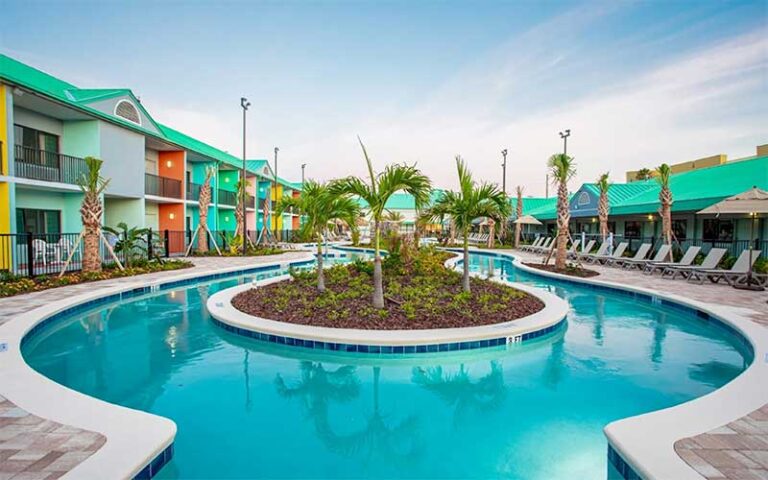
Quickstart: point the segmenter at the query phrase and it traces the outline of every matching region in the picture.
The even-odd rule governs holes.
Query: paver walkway
[[[706,479],[768,480],[768,404],[746,416],[712,431],[679,441],[674,445],[678,455]],[[662,280],[659,275],[649,276],[636,271],[631,272],[618,268],[584,265],[589,269],[597,271],[601,274],[593,279],[650,289],[670,294],[674,294],[711,304],[732,306],[744,309],[745,316],[768,328],[768,292],[759,293],[734,289],[730,286],[710,283],[702,285],[692,284],[682,280]],[[525,262],[539,262],[542,257],[524,252],[509,251]]]
[[[106,442],[106,438],[100,434],[61,424],[30,414],[3,396],[3,390],[0,384],[0,480],[52,480],[62,476],[93,454]],[[142,280],[151,281],[193,272],[203,274],[236,266],[246,267],[269,262],[294,260],[306,256],[308,252],[291,252],[280,255],[260,257],[192,258],[195,266],[189,269],[160,272],[138,276],[113,279],[68,286],[4,298],[0,298],[0,326],[22,313],[45,304],[88,292],[92,292]]]

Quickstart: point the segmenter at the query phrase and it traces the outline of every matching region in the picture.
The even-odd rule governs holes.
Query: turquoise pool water
[[[31,366],[59,383],[104,400],[168,417],[179,425],[174,458],[161,472],[159,478],[455,478],[582,479],[605,478],[609,473],[602,427],[614,420],[678,404],[714,390],[738,375],[751,360],[738,341],[719,328],[673,309],[569,285],[559,285],[516,271],[507,259],[472,254],[471,269],[548,288],[571,303],[567,329],[523,346],[381,359],[365,355],[310,351],[265,344],[230,334],[212,324],[203,304],[213,292],[253,279],[253,275],[206,283],[136,298],[120,304],[106,304],[58,321],[26,343],[23,354]]]

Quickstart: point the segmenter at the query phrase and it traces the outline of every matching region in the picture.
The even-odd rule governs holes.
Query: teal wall
[[[134,227],[145,227],[145,210],[145,203],[144,199],[105,198],[104,205],[104,224],[114,228],[119,222],[125,222],[129,228]]]
[[[235,213],[234,209],[220,209],[218,213],[218,218],[219,222],[218,226],[218,230],[234,231],[236,226]]]
[[[70,121],[64,122],[61,143],[62,153],[73,156],[80,157],[93,156],[100,157],[101,153],[101,145],[99,127],[99,122],[95,120],[88,120],[84,121]]]
[[[220,176],[218,184],[218,188],[228,191],[235,192],[237,183],[239,178],[239,171],[233,170],[220,170],[219,173]]]
[[[79,210],[83,195],[79,192],[57,192],[38,190],[32,190],[22,189],[17,187],[15,198],[15,208],[26,208],[52,210],[57,210],[61,212],[60,217],[62,233],[79,233],[82,229],[82,225]],[[14,210],[12,217],[12,222],[15,222],[16,214]]]

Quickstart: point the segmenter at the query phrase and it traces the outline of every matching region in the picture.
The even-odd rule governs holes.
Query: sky
[[[572,189],[608,170],[613,181],[624,181],[624,171],[725,153],[731,158],[754,155],[756,145],[768,143],[768,0],[756,1],[428,1],[303,1],[271,2],[229,1],[104,2],[3,0],[0,51],[83,88],[131,88],[155,119],[238,156],[242,155],[242,95],[252,103],[247,116],[247,157],[272,159],[274,147],[279,147],[279,175],[299,181],[303,162],[308,178],[323,180],[366,172],[357,136],[363,140],[377,170],[391,163],[415,163],[441,188],[456,188],[455,155],[465,158],[477,180],[502,184],[501,150],[507,148],[507,192],[522,184],[530,197],[545,194],[546,158],[564,148],[558,132],[569,128],[568,153],[575,158],[577,173]]]

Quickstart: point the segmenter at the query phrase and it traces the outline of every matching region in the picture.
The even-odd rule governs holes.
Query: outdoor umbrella
[[[530,215],[524,215],[512,222],[515,224],[528,225],[542,225],[542,222],[538,221],[537,219]],[[528,227],[528,232],[530,231],[530,227]]]
[[[699,214],[713,214],[717,215],[744,214],[749,214],[751,221],[749,251],[749,266],[746,286],[734,286],[737,288],[753,290],[764,290],[764,288],[758,285],[753,285],[752,278],[752,256],[754,241],[754,225],[760,213],[768,213],[768,192],[759,189],[755,186],[749,190],[725,199],[696,213]]]

